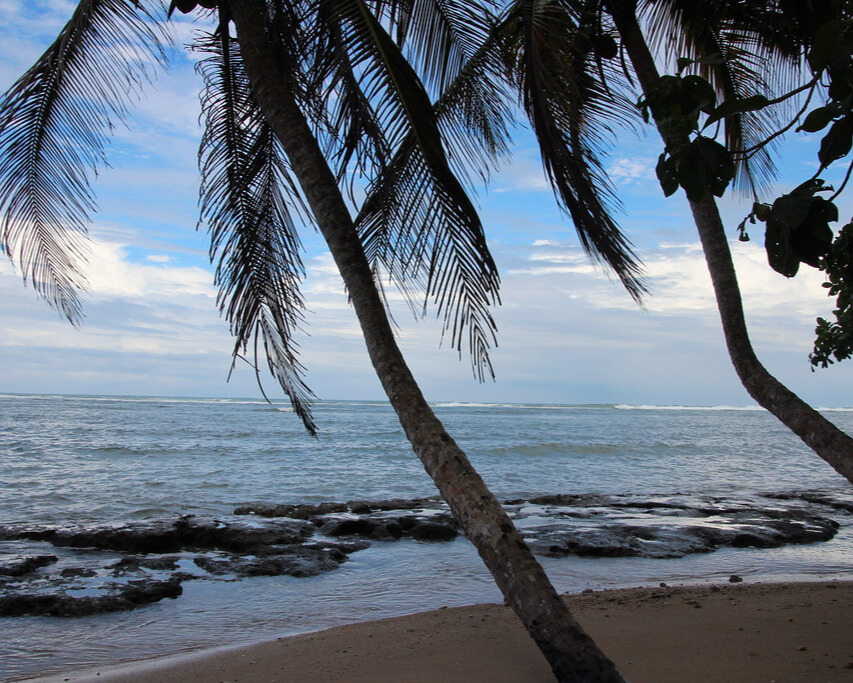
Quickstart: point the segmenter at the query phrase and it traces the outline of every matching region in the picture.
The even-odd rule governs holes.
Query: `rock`
[[[372,501],[326,502],[318,504],[277,505],[257,504],[247,504],[234,509],[234,515],[255,515],[265,517],[288,517],[294,519],[308,520],[324,516],[349,512],[360,515],[368,514],[379,511],[407,510],[440,507],[444,504],[437,498],[395,499]]]
[[[348,559],[347,553],[337,546],[318,546],[314,547],[295,547],[282,554],[248,558],[233,555],[225,557],[195,557],[194,564],[214,575],[224,575],[229,574],[239,577],[288,575],[298,577],[314,576],[335,569]]]
[[[58,547],[92,548],[137,554],[155,554],[174,553],[189,549],[216,549],[237,552],[248,552],[258,547],[275,544],[299,544],[314,533],[313,526],[304,522],[292,521],[279,521],[265,526],[231,523],[185,516],[173,522],[159,521],[132,524],[116,527],[101,527],[89,529],[45,529],[25,530],[19,533],[19,538],[47,541]]]
[[[434,522],[426,521],[417,524],[411,528],[410,533],[411,537],[417,540],[424,541],[447,541],[455,539],[457,535],[457,530],[451,525]]]
[[[0,616],[45,616],[68,617],[86,616],[110,612],[126,611],[167,598],[176,598],[183,592],[179,580],[173,578],[166,581],[142,580],[115,587],[114,592],[101,596],[76,597],[65,594],[32,594],[22,593],[6,596],[0,596]]]
[[[54,555],[41,555],[39,556],[29,556],[0,565],[0,576],[17,577],[21,577],[34,572],[41,568],[57,562],[58,558]]]
[[[271,518],[284,517],[293,519],[308,520],[318,516],[335,513],[347,512],[349,508],[346,503],[323,503],[316,505],[303,504],[299,505],[278,505],[272,506],[260,504],[250,504],[238,507],[234,511],[234,515],[254,515]]]
[[[326,522],[320,527],[319,532],[327,536],[334,537],[353,535],[368,537],[376,526],[371,520],[364,518],[358,518],[356,519],[344,519],[330,520]]]
[[[97,575],[97,571],[93,568],[79,567],[69,567],[61,570],[60,576],[64,578],[68,578],[93,577]]]
[[[178,558],[174,556],[152,557],[146,557],[130,556],[121,559],[114,564],[106,567],[113,570],[113,576],[123,576],[129,573],[137,573],[145,569],[165,571],[175,571],[178,567]]]

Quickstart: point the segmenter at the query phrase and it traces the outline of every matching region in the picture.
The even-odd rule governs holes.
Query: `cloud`
[[[613,160],[607,169],[607,175],[617,184],[629,184],[641,181],[655,181],[656,177],[653,162],[645,158],[627,158],[621,157]]]

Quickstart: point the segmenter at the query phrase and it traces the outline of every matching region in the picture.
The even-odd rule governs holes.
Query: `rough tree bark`
[[[743,385],[754,400],[776,417],[837,471],[853,484],[853,439],[830,422],[817,411],[778,381],[759,361],[749,339],[738,282],[724,227],[715,199],[709,189],[699,201],[688,200],[710,273],[730,359]],[[636,0],[608,0],[608,10],[613,19],[643,92],[649,91],[660,77],[657,68],[636,17]],[[667,148],[677,149],[690,143],[687,136],[660,134]]]
[[[281,142],[342,277],[363,332],[371,362],[413,448],[512,607],[550,663],[558,681],[607,683],[625,680],[571,615],[543,570],[501,506],[427,404],[398,347],[352,219],[336,181],[298,105],[285,85],[265,31],[264,18],[265,6],[262,0],[228,0],[243,58],[257,100]]]

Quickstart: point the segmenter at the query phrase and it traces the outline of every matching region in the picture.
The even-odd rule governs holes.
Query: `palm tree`
[[[292,331],[301,324],[300,263],[293,211],[315,222],[326,240],[353,304],[373,366],[414,450],[560,681],[622,681],[620,674],[570,614],[506,513],[428,406],[396,343],[376,277],[385,270],[406,292],[422,291],[437,305],[456,349],[467,344],[477,376],[492,373],[487,353],[496,328],[488,309],[497,299],[498,279],[477,214],[457,176],[466,172],[465,163],[453,169],[444,150],[444,137],[458,142],[456,156],[473,165],[494,157],[505,145],[505,106],[483,79],[483,71],[498,73],[487,49],[493,6],[474,0],[428,0],[396,1],[332,0],[203,2],[218,17],[218,28],[194,46],[207,55],[199,68],[206,84],[202,100],[206,126],[200,150],[202,222],[209,228],[221,307],[236,339],[234,357],[250,347],[261,353],[310,432],[317,429],[310,412],[311,395],[292,343]],[[94,204],[88,180],[103,155],[108,132],[148,75],[147,64],[165,60],[163,25],[138,0],[83,0],[55,43],[0,101],[0,244],[39,293],[74,323],[79,322],[85,227]],[[611,265],[634,293],[641,291],[630,250],[613,224],[600,236],[592,224],[587,232],[591,249]],[[355,195],[353,172],[373,181],[356,226],[346,197]],[[434,92],[464,93],[471,106],[453,107],[452,96],[437,117],[417,68]],[[194,11],[196,0],[175,0],[171,10]]]
[[[830,19],[843,16],[843,2],[808,3],[756,0],[555,0],[550,2],[518,0],[507,5],[493,28],[506,59],[509,79],[537,137],[544,166],[558,199],[583,235],[606,236],[608,245],[620,244],[621,236],[610,214],[615,196],[604,174],[600,158],[601,140],[617,126],[637,125],[634,81],[647,102],[661,79],[651,47],[658,47],[673,63],[678,56],[694,61],[725,99],[744,99],[768,92],[775,83],[785,88],[805,72],[804,56],[818,26]],[[736,372],[750,395],[847,479],[853,482],[853,440],[772,376],[758,360],[749,340],[735,271],[710,178],[687,196],[710,272],[729,354]],[[767,138],[777,121],[748,114],[726,118],[726,139],[733,150],[746,149]],[[773,173],[772,158],[765,149],[738,167],[741,186],[753,190]],[[690,145],[689,130],[673,126],[668,113],[649,107],[668,153],[676,153]],[[706,100],[696,105],[695,116],[710,103]],[[618,264],[618,258],[605,256],[608,263]],[[643,290],[628,286],[636,296]],[[606,247],[595,253],[607,255]],[[702,59],[717,54],[720,59]]]

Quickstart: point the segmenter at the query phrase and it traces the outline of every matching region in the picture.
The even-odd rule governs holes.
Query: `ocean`
[[[1,616],[0,679],[7,680],[311,631],[340,624],[448,606],[500,601],[501,597],[472,547],[461,534],[452,540],[430,541],[392,533],[404,512],[378,501],[431,499],[417,508],[439,520],[444,513],[433,485],[414,456],[391,409],[380,402],[320,402],[315,408],[321,434],[311,439],[285,403],[271,405],[259,400],[134,397],[11,395],[0,395],[0,575],[0,601],[22,595],[97,597],[116,585],[171,577],[182,593],[129,610],[73,616]],[[508,505],[559,591],[702,582],[853,579],[853,488],[767,413],[758,408],[600,405],[441,404],[434,408],[496,495]],[[83,530],[140,528],[182,520],[211,520],[214,528],[268,524],[258,515],[233,515],[240,506],[312,505],[365,500],[373,536],[330,536],[329,520],[366,518],[352,509],[297,523],[312,549],[339,560],[314,573],[302,569],[279,575],[211,569],[235,555],[219,545],[202,559],[198,548],[171,550],[162,566],[141,567],[153,554],[64,542]],[[853,433],[853,408],[825,412],[843,430]],[[11,571],[32,557],[48,558],[31,572]],[[254,562],[256,551],[246,551],[241,560]]]

